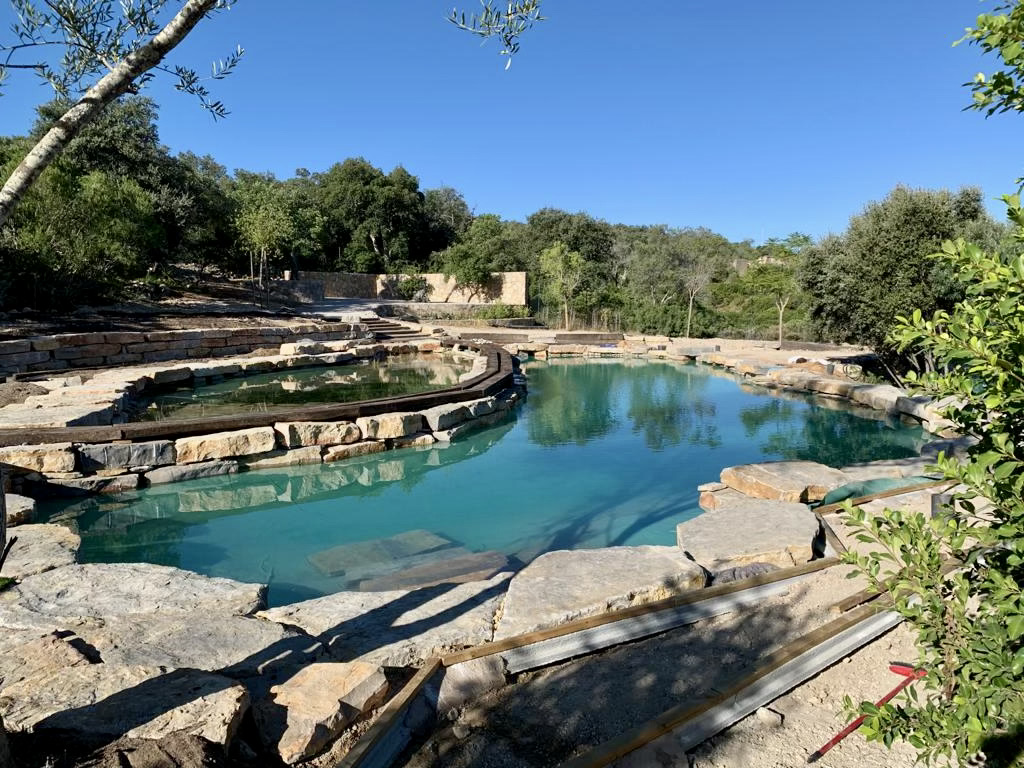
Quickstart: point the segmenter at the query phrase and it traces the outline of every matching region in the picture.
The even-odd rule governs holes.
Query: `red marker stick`
[[[877,702],[876,706],[880,707],[887,703],[911,683],[925,676],[927,671],[906,663],[894,662],[888,666],[891,672],[905,677],[896,687]],[[828,742],[809,756],[806,762],[809,764],[817,762],[821,757],[859,727],[865,719],[866,715],[862,715],[849,724]]]

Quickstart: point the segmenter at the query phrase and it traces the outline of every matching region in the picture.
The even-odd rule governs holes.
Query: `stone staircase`
[[[421,339],[430,337],[416,327],[411,327],[401,323],[377,317],[372,319],[363,319],[359,321],[372,332],[376,340],[385,341],[407,341]]]

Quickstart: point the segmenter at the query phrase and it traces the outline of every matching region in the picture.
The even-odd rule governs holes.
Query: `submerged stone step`
[[[461,583],[488,579],[508,566],[508,557],[503,553],[494,551],[460,554],[467,551],[460,548],[453,548],[436,554],[447,555],[451,550],[460,552],[459,556],[450,556],[437,559],[419,566],[403,567],[392,574],[361,581],[357,587],[362,591],[382,591],[402,589],[417,589],[448,583]]]
[[[425,530],[413,530],[390,537],[341,545],[310,555],[307,560],[319,571],[328,576],[353,575],[401,559],[432,552],[456,545],[452,540]]]

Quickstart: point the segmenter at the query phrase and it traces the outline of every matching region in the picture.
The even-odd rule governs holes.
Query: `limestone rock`
[[[440,557],[424,564],[406,567],[391,574],[361,581],[358,588],[363,591],[384,591],[400,589],[416,589],[443,584],[461,583],[485,580],[506,569],[509,565],[507,556],[503,553],[495,551],[471,553],[467,552],[449,557]],[[448,554],[446,550],[439,554]]]
[[[76,768],[228,768],[235,762],[229,760],[223,748],[197,736],[176,733],[157,740],[120,738],[91,754],[82,761],[76,763]]]
[[[34,499],[24,496],[16,494],[5,494],[5,506],[6,524],[10,527],[22,525],[31,522],[35,516],[35,507],[36,503]]]
[[[9,557],[4,563],[3,576],[21,579],[75,563],[78,549],[80,545],[80,537],[62,525],[42,524],[40,525],[23,525],[11,532],[11,536],[16,536],[17,540],[11,549]]]
[[[90,664],[34,675],[5,688],[0,696],[0,712],[7,727],[36,731],[57,730],[85,734],[157,739],[173,733],[183,732],[203,737],[216,744],[229,745],[248,706],[248,695],[244,686],[222,676],[194,670],[166,670],[162,668],[100,664]]]
[[[706,578],[700,567],[688,560],[675,547],[640,546],[552,552],[540,556],[512,578],[495,635],[499,639],[554,626],[587,616],[663,599],[688,590],[703,588]]]
[[[0,656],[0,689],[14,684],[35,675],[46,674],[72,667],[90,664],[90,660],[80,649],[76,648],[71,638],[60,637],[60,633],[52,632],[41,636],[36,632],[32,637],[5,649]]]
[[[383,702],[389,685],[379,666],[362,662],[342,663],[315,663],[302,669],[289,679],[271,689],[271,696],[254,710],[261,734],[268,746],[275,748],[285,762],[291,764],[316,756],[353,721]]]
[[[752,499],[744,502],[737,502],[677,525],[677,545],[698,563],[711,571],[754,563],[766,563],[783,567],[789,567],[812,559],[819,535],[820,525],[815,515],[807,506],[799,503]]]
[[[76,634],[98,651],[105,664],[199,669],[218,672],[234,678],[248,678],[279,668],[294,668],[325,655],[324,647],[313,638],[278,624],[249,617],[227,615],[217,610],[202,609],[189,613],[152,613],[105,617],[102,621],[75,628]]]
[[[146,472],[143,477],[149,485],[154,485],[236,473],[242,468],[237,461],[227,460],[223,461],[211,461],[187,465],[173,465],[159,468]]]
[[[862,404],[874,409],[894,414],[899,412],[899,401],[905,396],[903,390],[890,385],[859,385],[850,393],[850,397],[854,402]]]
[[[135,490],[139,487],[141,479],[140,475],[136,473],[127,473],[110,476],[95,476],[68,479],[50,478],[43,492],[48,495],[57,496],[77,496],[101,493],[118,493]]]
[[[84,616],[101,616],[106,617],[155,612],[188,614],[203,610],[219,611],[224,614],[248,615],[265,606],[266,585],[242,583],[222,578],[214,578],[171,567],[149,564],[95,564],[72,565],[25,578],[20,584],[0,593],[0,606],[6,603],[17,603],[21,608],[42,616],[73,619]]]
[[[348,445],[334,446],[327,448],[322,461],[329,463],[386,451],[387,447],[384,443],[379,441],[370,440]]]
[[[60,472],[73,472],[75,468],[75,459],[71,443],[52,443],[54,444],[0,447],[0,463],[7,464],[25,470],[45,473]]]
[[[294,448],[314,446],[328,446],[354,443],[361,439],[360,429],[352,422],[283,422],[274,425],[274,430],[281,436],[283,444],[289,448]]]
[[[436,431],[449,429],[473,417],[470,410],[466,405],[459,403],[449,403],[424,410],[422,414],[430,430]]]
[[[808,461],[779,461],[742,465],[724,469],[721,474],[721,481],[733,489],[754,498],[794,502],[806,502],[819,501],[830,491],[848,482],[848,478],[840,471],[819,463]]]
[[[259,612],[258,617],[296,627],[320,638],[328,647],[333,658],[343,661],[364,661],[385,666],[414,666],[431,657],[492,640],[495,612],[504,593],[510,574],[500,574],[487,581],[466,583],[454,586],[444,585],[411,591],[365,592],[343,592]]]
[[[698,505],[705,511],[712,511],[735,502],[744,500],[750,498],[744,494],[720,483],[714,485],[722,486],[721,489],[701,491],[699,495]]]
[[[242,458],[242,462],[247,469],[254,470],[322,463],[322,449],[318,446],[303,447],[290,450],[276,451],[263,455],[259,458]]]
[[[175,447],[178,464],[185,464],[264,453],[274,449],[276,441],[274,429],[270,427],[258,427],[249,429],[181,438],[175,441]]]
[[[174,445],[169,439],[137,443],[86,444],[77,446],[79,470],[89,472],[110,469],[124,469],[140,466],[160,466],[174,464],[176,460]]]
[[[397,561],[406,561],[411,557],[448,548],[454,544],[451,540],[425,530],[413,530],[385,538],[348,543],[317,552],[309,556],[308,560],[317,570],[328,576],[339,576],[344,574],[350,577],[361,576],[374,572],[383,563],[389,566]]]
[[[886,478],[901,478],[929,474],[929,466],[934,466],[934,460],[928,457],[921,456],[902,459],[896,459],[865,462],[840,468],[842,472],[849,478],[849,482],[856,482]]]
[[[432,446],[436,441],[435,437],[430,433],[425,432],[402,438],[395,438],[394,445],[395,449],[404,448],[422,448]]]
[[[424,420],[422,415],[418,413],[389,413],[375,416],[357,418],[357,424],[364,438],[380,440],[390,438],[400,438],[417,433],[424,428]]]

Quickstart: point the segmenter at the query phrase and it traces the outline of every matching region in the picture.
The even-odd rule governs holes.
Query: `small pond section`
[[[696,485],[715,480],[725,466],[776,459],[809,459],[838,467],[861,461],[915,456],[926,437],[922,430],[834,401],[822,407],[803,397],[769,395],[706,367],[665,362],[572,360],[528,363],[529,397],[506,421],[450,444],[393,451],[356,461],[275,469],[153,487],[138,492],[42,505],[45,514],[76,529],[82,535],[82,562],[155,562],[250,582],[269,582],[272,606],[342,590],[402,588],[409,574],[429,573],[450,562],[483,569],[505,562],[513,569],[550,550],[646,544],[674,545],[676,524],[698,514]]]
[[[416,394],[457,385],[460,376],[472,371],[472,361],[465,357],[437,353],[425,355],[405,355],[358,361],[336,366],[303,368],[233,377],[219,377],[197,386],[183,387],[148,398],[138,405],[135,417],[136,421],[158,421],[225,416],[256,412],[271,412],[303,405],[340,403]]]

